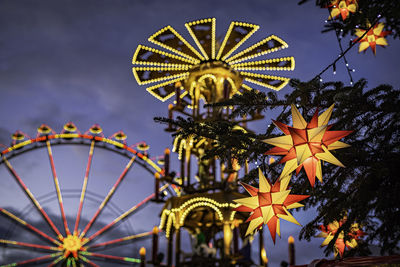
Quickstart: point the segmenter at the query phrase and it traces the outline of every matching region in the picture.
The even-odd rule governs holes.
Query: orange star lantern
[[[359,48],[359,52],[361,52],[365,50],[370,46],[374,54],[376,54],[376,45],[384,46],[388,45],[387,40],[386,42],[385,36],[386,36],[392,32],[390,31],[383,31],[384,27],[384,23],[379,23],[372,27],[363,38],[358,41],[360,43]],[[360,37],[368,30],[360,29],[356,29],[356,33],[355,31],[356,36]],[[369,28],[372,26],[368,22],[367,27]]]
[[[263,142],[276,146],[265,153],[267,155],[284,155],[280,162],[285,164],[280,179],[287,176],[295,170],[298,175],[303,166],[310,183],[313,188],[316,176],[322,183],[322,174],[321,161],[323,160],[338,166],[344,167],[342,163],[331,154],[330,150],[334,150],[350,146],[337,140],[349,135],[353,131],[329,131],[332,126],[327,124],[331,116],[334,104],[332,105],[322,114],[318,116],[318,108],[309,123],[306,122],[298,110],[295,105],[291,105],[292,113],[293,128],[287,125],[273,120],[274,124],[286,135],[282,136],[263,140]]]
[[[345,248],[349,249],[354,248],[358,245],[357,241],[366,234],[361,230],[360,231],[359,225],[356,223],[352,225],[347,237],[348,240],[344,240],[345,236],[344,231],[340,232],[335,242],[334,246],[334,250],[335,258],[339,254],[342,258]],[[320,232],[317,237],[321,237],[326,238],[321,245],[321,247],[328,245],[334,237],[340,227],[345,223],[347,218],[346,217],[339,221],[335,221],[331,223],[326,226],[323,225],[319,226]]]
[[[329,19],[332,19],[337,17],[341,15],[342,19],[346,20],[350,12],[355,13],[356,12],[358,7],[357,0],[333,0],[328,7],[331,10]]]
[[[264,176],[259,168],[259,189],[244,183],[240,183],[252,197],[250,197],[233,200],[242,206],[233,209],[240,212],[251,212],[250,216],[246,222],[250,222],[246,234],[247,235],[251,234],[257,229],[261,228],[263,224],[267,225],[274,243],[275,243],[276,233],[280,236],[280,224],[279,219],[284,219],[290,222],[300,225],[294,217],[287,210],[304,206],[298,202],[310,196],[307,195],[290,195],[290,190],[288,190],[288,184],[290,180],[290,176],[285,177],[279,181],[277,181],[272,185]]]

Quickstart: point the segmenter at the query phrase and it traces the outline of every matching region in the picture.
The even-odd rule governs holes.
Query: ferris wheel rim
[[[108,202],[113,193],[109,196],[110,192],[114,191],[134,161],[140,165],[149,172],[153,174],[163,174],[164,170],[162,169],[146,155],[123,143],[105,137],[74,133],[63,133],[59,134],[51,134],[28,139],[8,147],[1,152],[0,165],[5,164],[16,180],[20,178],[11,165],[8,160],[30,151],[47,147],[50,160],[53,177],[55,181],[58,198],[62,197],[61,191],[58,186],[58,180],[52,156],[51,146],[56,145],[82,145],[91,146],[91,152],[95,147],[108,150],[127,158],[131,159],[118,179],[106,197],[101,205],[108,206]],[[132,215],[138,208],[152,199],[154,194],[153,193],[124,213],[119,212],[121,215],[105,227],[90,236],[82,245],[86,247],[85,251],[79,254],[76,260],[80,262],[89,264],[92,266],[98,266],[92,260],[100,259],[121,261],[121,263],[127,263],[140,262],[139,259],[109,255],[87,251],[87,249],[97,249],[129,240],[150,236],[152,231],[127,236],[105,242],[87,245],[89,242],[121,221]],[[70,263],[70,258],[65,258],[59,248],[21,242],[6,240],[0,240],[4,244],[8,242],[8,244],[22,246],[19,248],[34,248],[48,250],[54,250],[54,253],[49,254],[31,259],[14,263],[12,266],[17,266],[35,262],[52,261],[49,266],[53,266],[66,260]],[[37,233],[42,232],[31,225],[4,209],[0,207],[0,211],[10,217],[16,218],[30,229],[35,228]],[[66,219],[64,220],[65,232],[65,238],[69,238]],[[65,217],[61,201],[60,206],[63,220]],[[89,151],[88,165],[91,160],[91,156]],[[169,185],[164,185],[162,190],[166,189]],[[100,213],[97,211],[92,220]],[[25,187],[21,179],[20,186]],[[30,189],[24,188],[26,194]],[[31,201],[36,202],[34,195]],[[51,221],[44,212],[45,217]],[[11,266],[9,265],[0,265],[3,266]],[[60,232],[57,232],[61,236]]]
[[[105,137],[95,136],[87,134],[80,134],[76,133],[70,134],[62,133],[60,134],[55,134],[47,135],[29,139],[20,143],[10,146],[2,150],[1,153],[0,165],[4,163],[3,157],[6,155],[11,155],[6,159],[10,159],[21,154],[37,148],[40,148],[46,146],[42,142],[48,141],[59,140],[63,141],[59,143],[52,143],[52,145],[66,145],[70,144],[90,146],[90,143],[73,143],[70,141],[83,140],[95,141],[95,146],[101,148],[117,153],[126,157],[129,156],[115,149],[122,149],[123,151],[131,153],[136,156],[143,161],[141,165],[150,172],[154,174],[156,172],[164,175],[164,170],[158,166],[155,162],[142,153],[123,143]],[[116,146],[113,148],[110,146],[106,146],[107,144]],[[38,146],[28,147],[35,144]],[[153,173],[149,166],[155,171]],[[19,150],[23,148],[25,150]]]

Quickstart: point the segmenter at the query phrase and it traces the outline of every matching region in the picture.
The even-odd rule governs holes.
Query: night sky
[[[311,79],[339,55],[339,49],[334,32],[320,34],[329,11],[315,7],[313,1],[298,7],[297,1],[257,0],[238,1],[234,0],[185,0],[114,0],[56,1],[52,0],[24,1],[1,1],[0,6],[0,143],[10,145],[10,136],[17,129],[35,137],[38,125],[46,123],[57,132],[61,131],[63,124],[73,121],[82,133],[96,123],[102,126],[107,137],[122,129],[127,134],[130,145],[144,140],[150,144],[150,156],[161,155],[166,147],[171,146],[172,139],[169,133],[163,132],[164,126],[154,123],[153,117],[167,115],[167,103],[162,103],[146,92],[145,87],[138,86],[131,72],[131,58],[138,44],[143,44],[155,47],[146,41],[149,36],[166,25],[170,25],[190,41],[183,23],[203,18],[215,17],[217,21],[217,36],[223,36],[231,21],[242,21],[260,25],[260,29],[244,44],[245,48],[273,33],[289,43],[289,48],[270,56],[295,56],[296,69],[283,75],[304,80]],[[354,79],[367,78],[370,89],[385,82],[399,88],[398,62],[400,47],[399,42],[388,37],[389,47],[378,47],[376,57],[369,49],[364,53],[358,54],[358,45],[347,54],[350,66],[356,70],[353,74]],[[39,197],[54,191],[46,150],[40,150],[27,153],[11,161],[33,193]],[[287,237],[292,234],[296,238],[297,264],[305,264],[316,258],[324,258],[323,251],[319,246],[322,240],[317,238],[310,242],[298,241],[299,226],[282,222],[282,236],[274,246],[267,231],[265,242],[271,266],[278,266],[282,260],[287,260]],[[88,147],[58,147],[53,150],[62,190],[80,190],[88,154]],[[127,163],[127,159],[100,149],[95,155],[89,185],[89,191],[104,196]],[[113,200],[114,206],[124,211],[151,193],[153,189],[153,178],[146,172],[136,165],[131,171]],[[21,214],[29,202],[26,197],[2,164],[0,168],[0,205]],[[121,238],[132,230],[137,233],[150,230],[158,224],[160,205],[150,204],[109,235]],[[339,61],[336,76],[329,69],[322,77],[324,81],[337,80],[350,83],[343,61]],[[66,210],[71,222],[76,213],[77,198],[66,199]],[[311,210],[294,213],[300,223],[305,224],[315,215]],[[103,198],[97,196],[97,200],[86,202],[87,221]],[[99,224],[108,223],[119,212],[110,208],[101,217]],[[11,235],[12,239],[35,241],[35,237],[28,234],[21,236],[17,226]],[[40,215],[28,209],[25,219],[40,226]],[[55,199],[43,205],[52,214],[59,214],[57,203]],[[260,133],[269,124],[272,116],[266,113],[266,119],[254,126]],[[0,232],[3,237],[11,226],[10,221],[1,220]],[[13,257],[0,250],[0,263],[7,263]],[[140,244],[131,246],[128,256],[136,256]],[[291,87],[284,87],[282,95],[291,91]],[[350,37],[345,37],[344,45],[349,42]],[[259,245],[255,241],[254,252]],[[171,168],[179,169],[177,163]],[[252,260],[259,261],[255,255]]]

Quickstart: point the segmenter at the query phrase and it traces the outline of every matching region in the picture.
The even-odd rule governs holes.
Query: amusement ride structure
[[[172,119],[177,114],[200,123],[208,121],[227,120],[235,123],[238,130],[246,132],[248,122],[264,118],[261,114],[254,114],[249,118],[234,119],[230,117],[231,109],[214,106],[203,107],[204,104],[213,104],[229,99],[235,94],[261,87],[278,91],[289,82],[289,78],[265,74],[266,71],[289,71],[294,69],[295,63],[293,56],[258,60],[262,56],[289,47],[286,43],[274,34],[240,51],[240,47],[259,29],[258,25],[240,22],[232,22],[223,38],[219,42],[216,37],[216,19],[210,18],[186,23],[186,27],[198,49],[195,48],[172,27],[168,26],[158,31],[147,39],[152,43],[160,46],[163,50],[141,45],[136,49],[133,59],[133,73],[139,85],[152,84],[146,90],[161,101],[173,100],[168,107],[168,118]],[[171,174],[169,164],[169,150],[166,151],[165,176],[156,181],[155,189],[159,188],[158,183],[162,182],[175,184],[178,189],[177,195],[167,199],[161,214],[160,229],[164,230],[168,241],[167,265],[171,266],[173,262],[172,252],[175,243],[175,266],[202,265],[207,264],[213,267],[220,258],[220,265],[229,264],[250,264],[239,256],[239,236],[244,236],[246,232],[246,217],[236,211],[241,206],[233,201],[244,196],[238,189],[238,176],[241,169],[245,175],[249,171],[247,162],[241,167],[233,157],[225,161],[217,158],[204,158],[204,153],[215,146],[215,140],[192,136],[186,137],[176,134],[173,144],[173,152],[177,153],[180,160],[180,173],[175,177]],[[181,229],[187,230],[195,239],[193,247],[194,253],[190,259],[186,260],[181,256]],[[260,255],[264,263],[267,262],[261,236]],[[172,132],[179,131],[170,124],[166,130]],[[215,247],[220,249],[217,257]],[[273,216],[279,225],[278,216]],[[221,233],[223,238],[216,238]]]
[[[147,232],[126,235],[119,238],[109,239],[106,234],[115,227],[119,227],[121,222],[134,214],[143,206],[154,198],[154,192],[138,203],[131,203],[131,208],[124,210],[118,209],[113,213],[114,219],[106,225],[96,226],[96,221],[104,211],[112,206],[111,199],[120,192],[121,185],[128,173],[134,166],[138,166],[147,172],[149,176],[162,175],[163,171],[159,165],[148,157],[149,146],[143,142],[128,146],[126,141],[127,137],[125,133],[120,131],[108,137],[104,136],[102,128],[98,125],[93,125],[86,133],[81,133],[74,124],[70,122],[64,125],[64,129],[58,134],[48,126],[43,124],[38,129],[35,137],[31,137],[20,131],[16,131],[12,136],[12,145],[2,151],[1,167],[6,168],[32,204],[29,210],[36,209],[38,218],[43,220],[38,224],[34,225],[15,212],[1,207],[0,211],[3,216],[17,225],[39,237],[42,244],[31,243],[25,240],[0,239],[0,244],[6,246],[5,249],[12,247],[27,250],[35,250],[43,255],[22,260],[23,256],[22,252],[18,252],[12,257],[19,260],[13,263],[3,262],[1,266],[40,265],[46,263],[46,266],[98,266],[96,259],[108,265],[113,262],[130,264],[141,262],[140,258],[124,257],[100,253],[97,251],[117,245],[123,245],[130,241],[153,235],[151,227]],[[88,156],[86,166],[82,171],[82,186],[80,192],[72,192],[79,200],[79,204],[76,208],[76,216],[72,225],[68,221],[64,205],[63,199],[71,193],[61,188],[62,181],[58,177],[55,159],[58,155],[52,151],[59,146],[88,147]],[[23,177],[14,166],[14,162],[19,162],[23,156],[37,150],[45,150],[50,162],[49,170],[55,187],[54,195],[57,200],[61,216],[60,220],[51,216],[42,205],[48,197],[38,197],[30,190],[26,184],[27,177]],[[114,153],[118,155],[121,162],[127,161],[125,166],[105,196],[100,197],[88,190],[89,177],[99,183],[103,182],[91,176],[92,172],[92,163],[95,158],[96,151]],[[95,197],[98,208],[90,219],[85,213],[84,203]],[[6,260],[9,255],[7,251],[1,255]],[[7,179],[12,183],[11,177],[2,177],[3,181]],[[167,190],[168,185],[164,185],[159,190]],[[42,231],[43,225],[48,225],[48,229]],[[24,238],[27,233],[23,233],[20,237]],[[89,219],[85,224],[83,218]],[[31,168],[30,173],[34,173]],[[23,212],[19,213],[28,215]]]
[[[11,246],[23,249],[37,249],[44,255],[0,266],[34,265],[46,263],[50,266],[99,266],[98,260],[107,260],[104,266],[112,266],[112,262],[145,264],[146,260],[99,253],[94,249],[123,244],[144,236],[153,236],[153,252],[151,260],[146,261],[154,265],[181,266],[190,264],[211,266],[227,264],[243,266],[249,264],[239,256],[239,238],[246,233],[246,216],[236,210],[241,205],[233,201],[246,195],[239,193],[238,177],[241,173],[246,174],[249,168],[247,163],[242,166],[233,158],[224,161],[217,158],[206,159],[202,156],[215,145],[213,139],[176,136],[173,142],[172,152],[176,152],[180,161],[180,172],[172,172],[170,150],[166,149],[163,161],[158,164],[148,157],[148,144],[142,143],[128,146],[124,132],[118,132],[108,138],[104,136],[100,126],[95,125],[82,135],[73,123],[67,123],[61,133],[56,133],[47,125],[40,126],[36,137],[32,138],[19,130],[12,136],[13,144],[2,151],[0,166],[6,168],[24,192],[49,228],[49,233],[39,229],[17,214],[3,208],[0,211],[6,218],[39,236],[47,244],[36,244],[8,239],[0,239],[0,243],[6,248]],[[293,70],[295,65],[294,57],[285,57],[264,59],[260,57],[288,47],[287,43],[274,34],[242,50],[242,45],[259,29],[258,25],[240,22],[232,22],[223,38],[218,41],[216,35],[216,19],[208,18],[184,24],[198,49],[193,46],[172,27],[168,26],[156,32],[148,40],[162,49],[139,45],[133,56],[133,73],[139,85],[149,85],[146,90],[161,101],[172,101],[168,106],[168,116],[171,120],[175,114],[201,122],[219,120],[229,120],[236,123],[238,130],[246,132],[248,122],[264,118],[261,114],[254,114],[250,117],[237,120],[230,118],[231,109],[211,106],[204,108],[202,104],[214,104],[228,99],[247,90],[254,90],[261,87],[279,91],[289,82],[290,78],[265,74],[266,70],[274,72]],[[52,148],[57,145],[85,145],[89,148],[87,164],[83,177],[80,199],[73,228],[68,223],[64,210],[63,197],[54,162]],[[46,149],[61,215],[62,230],[59,229],[24,182],[13,164],[20,155],[36,149]],[[86,226],[81,224],[83,210],[94,151],[99,148],[117,153],[130,159]],[[136,164],[145,169],[154,177],[155,185],[154,193],[122,213],[105,226],[89,235],[89,231],[118,188],[127,173]],[[96,239],[123,220],[135,213],[138,208],[151,200],[165,204],[161,211],[159,228],[168,240],[166,263],[162,263],[157,250],[158,228],[143,233],[134,233],[115,239],[100,242]],[[182,253],[180,232],[184,229],[193,236],[193,252],[189,255]],[[264,248],[259,247],[263,262],[267,262]],[[166,130],[172,132],[178,131],[171,123]],[[165,198],[161,193],[170,190],[171,197]]]

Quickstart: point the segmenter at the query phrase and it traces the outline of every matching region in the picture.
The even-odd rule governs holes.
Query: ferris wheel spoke
[[[2,208],[0,208],[0,211],[1,213],[6,215],[11,219],[19,223],[30,230],[47,239],[53,243],[59,245],[57,246],[61,246],[61,243],[46,234],[35,227],[29,224],[25,221],[18,217],[12,213]]]
[[[76,267],[76,262],[74,258],[68,258],[66,264],[67,267]]]
[[[5,156],[3,156],[3,160],[6,164],[6,165],[12,176],[13,176],[32,202],[38,210],[42,215],[51,228],[56,234],[61,241],[63,238],[60,232],[56,227],[52,221],[31,192],[27,187],[22,180]]]
[[[29,243],[16,241],[12,240],[8,240],[0,239],[0,244],[5,245],[10,245],[20,247],[32,248],[48,250],[53,251],[59,251],[62,250],[58,247],[53,247],[42,245]]]
[[[92,261],[81,255],[79,255],[79,257],[80,259],[94,267],[100,267],[100,266],[92,262]]]
[[[136,158],[136,156],[132,156],[132,157],[125,167],[125,168],[115,183],[112,187],[103,201],[100,205],[98,209],[93,217],[86,226],[82,232],[80,236],[80,238],[84,237],[85,235],[93,224],[103,209],[111,198],[114,193],[119,185],[122,181],[130,169],[133,163]]]
[[[91,241],[96,237],[103,234],[108,230],[119,222],[125,219],[133,214],[138,208],[151,200],[155,195],[155,193],[153,193],[147,197],[124,213],[107,225],[106,226],[99,230],[91,236],[86,239],[83,243],[83,245],[86,244]],[[166,189],[169,185],[168,183],[160,188],[159,192],[161,192]]]
[[[60,256],[53,261],[53,262],[48,265],[48,267],[53,267],[54,266],[59,262],[64,259],[65,259],[64,255],[62,255]]]
[[[64,223],[64,227],[67,235],[70,235],[70,231],[69,230],[68,225],[65,214],[63,203],[62,196],[58,179],[56,171],[51,147],[50,142],[48,139],[46,142],[48,153],[49,158],[52,172],[56,190],[59,204],[63,222]]]
[[[142,261],[139,259],[127,257],[123,257],[110,255],[96,253],[88,252],[84,252],[83,254],[88,256],[98,258],[112,260],[127,262],[135,263],[139,263]]]
[[[89,174],[91,166],[92,159],[94,151],[94,146],[95,142],[94,139],[91,143],[88,159],[87,164],[85,175],[82,187],[81,193],[79,206],[77,215],[75,223],[74,231],[74,235],[76,235],[78,230],[80,218],[82,210],[84,200],[87,186]]]
[[[54,258],[58,256],[62,255],[62,252],[58,252],[60,253],[55,253],[39,257],[34,258],[27,260],[4,265],[0,265],[0,267],[11,267],[25,265],[31,263],[38,263],[38,262]]]
[[[153,231],[148,231],[150,232],[144,232],[144,233],[127,236],[125,237],[112,240],[96,244],[86,247],[86,249],[88,249],[102,247],[106,248],[106,246],[120,243],[122,242],[136,239],[149,236],[153,234]]]

